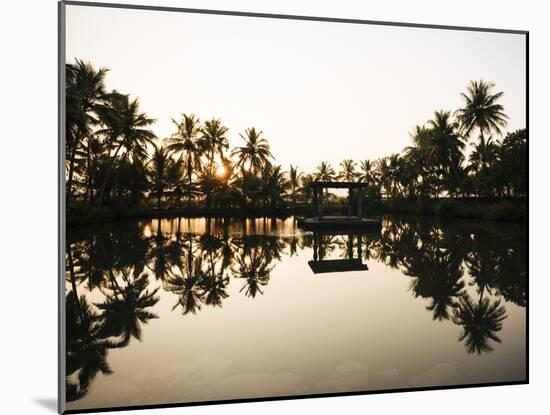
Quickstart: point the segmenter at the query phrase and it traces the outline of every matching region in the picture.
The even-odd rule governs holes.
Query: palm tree
[[[289,184],[282,171],[281,166],[274,166],[267,164],[261,169],[261,188],[260,193],[263,197],[267,205],[268,201],[271,208],[275,208],[279,204],[283,204],[283,198],[289,186]]]
[[[302,173],[298,171],[298,166],[294,167],[290,164],[289,177],[288,183],[290,188],[290,194],[292,201],[294,211],[296,208],[296,204],[297,196],[300,191],[300,181],[302,177]]]
[[[496,161],[497,158],[498,148],[492,140],[492,137],[490,137],[486,140],[482,140],[478,143],[474,144],[474,149],[469,157],[470,164],[475,171],[479,171],[482,169],[487,167]]]
[[[480,142],[484,142],[485,134],[490,134],[492,130],[501,136],[501,128],[506,127],[508,118],[504,111],[504,107],[496,102],[503,96],[503,92],[491,93],[496,84],[480,80],[478,81],[471,81],[467,88],[467,92],[460,94],[465,104],[463,108],[461,108],[455,112],[456,117],[460,125],[460,131],[465,138],[469,137],[474,128],[478,128],[480,136]]]
[[[204,141],[201,140],[200,135],[202,131],[199,118],[192,114],[186,114],[182,114],[181,123],[173,119],[171,120],[178,130],[169,137],[165,139],[168,151],[174,154],[180,154],[184,159],[187,172],[187,188],[186,192],[188,199],[188,207],[191,207],[191,198],[194,196],[192,179],[193,169],[200,170],[202,165],[201,157],[204,150]]]
[[[421,194],[426,195],[432,193],[437,195],[438,191],[433,191],[437,181],[436,168],[432,163],[430,159],[431,146],[432,142],[432,131],[428,128],[424,126],[416,125],[409,136],[414,145],[404,148],[405,157],[410,168],[412,168],[416,175],[416,179],[420,178],[418,186]]]
[[[376,163],[370,160],[362,160],[360,163],[360,170],[358,178],[359,181],[365,183],[369,186],[373,185],[377,182],[378,178],[378,173],[376,167]]]
[[[443,173],[452,173],[457,179],[459,176],[459,169],[464,157],[462,151],[464,147],[464,143],[457,133],[457,129],[458,125],[452,120],[450,112],[441,110],[434,113],[434,119],[427,121],[430,128],[430,143],[427,151],[428,159],[433,165],[439,167]]]
[[[162,207],[161,205],[163,197],[173,182],[173,178],[171,176],[175,171],[172,166],[173,162],[170,157],[166,148],[155,146],[153,155],[148,163],[146,173],[151,195],[157,199],[157,209],[160,211]]]
[[[239,133],[240,137],[246,142],[244,146],[237,147],[233,150],[232,155],[237,157],[236,167],[244,167],[246,163],[248,163],[248,167],[255,175],[265,164],[269,163],[269,159],[273,157],[270,151],[269,145],[266,139],[262,137],[262,131],[258,131],[253,127],[252,127],[245,130],[244,135]]]
[[[315,180],[315,176],[312,174],[304,174],[301,178],[301,183],[300,191],[303,196],[303,200],[306,202],[310,201],[312,197],[313,192],[312,187],[312,185]]]
[[[501,343],[501,339],[495,334],[502,329],[502,321],[507,318],[506,310],[504,306],[500,306],[500,300],[492,302],[487,298],[481,299],[477,305],[465,291],[461,296],[458,304],[453,313],[453,322],[458,325],[462,326],[463,330],[458,339],[460,341],[465,341],[465,346],[468,352],[480,354],[489,351],[493,350],[489,340]]]
[[[154,143],[155,135],[152,131],[144,128],[156,122],[155,120],[148,117],[146,113],[139,113],[139,102],[137,98],[130,102],[129,96],[113,91],[108,97],[108,103],[100,109],[100,116],[101,122],[107,127],[97,132],[109,136],[111,146],[116,149],[110,160],[97,202],[96,207],[98,208],[101,206],[107,185],[113,166],[120,151],[124,147],[128,151]]]
[[[216,152],[221,159],[223,159],[224,152],[229,146],[226,134],[228,133],[228,128],[223,125],[220,119],[212,118],[204,123],[202,131],[202,139],[205,148],[209,154],[208,158],[209,162],[208,171],[213,174],[214,159]]]
[[[67,160],[69,164],[68,169],[67,194],[68,202],[72,197],[76,155],[85,138],[90,138],[91,134],[91,127],[98,123],[97,114],[97,110],[101,107],[105,92],[104,79],[108,69],[102,68],[96,70],[91,63],[87,63],[77,59],[74,64],[66,64],[66,146],[68,154]]]
[[[321,181],[333,181],[335,178],[335,174],[336,176],[335,170],[331,167],[329,163],[328,163],[324,161],[317,167],[317,170],[315,174],[315,179]]]
[[[353,182],[357,176],[357,172],[355,170],[356,163],[353,160],[349,159],[344,159],[340,164],[341,169],[338,175],[338,179],[343,180],[341,181]]]

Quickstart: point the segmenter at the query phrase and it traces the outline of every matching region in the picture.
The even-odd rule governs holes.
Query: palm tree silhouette
[[[269,163],[269,159],[273,157],[270,151],[269,145],[266,139],[262,137],[262,131],[258,131],[253,127],[252,127],[245,130],[244,135],[239,133],[240,137],[246,142],[244,146],[237,147],[233,150],[232,155],[237,157],[236,167],[245,167],[245,164],[248,164],[248,169],[255,174],[266,164]]]
[[[146,175],[151,195],[157,199],[157,208],[160,212],[162,208],[162,200],[166,193],[175,182],[177,182],[178,177],[174,177],[178,172],[178,168],[175,168],[174,163],[170,157],[166,148],[162,147],[158,148],[155,144],[154,148],[154,152],[147,166]]]
[[[67,159],[69,164],[68,168],[67,191],[67,199],[70,203],[72,197],[76,155],[80,147],[83,145],[86,138],[90,140],[92,134],[91,127],[98,124],[97,112],[102,106],[105,93],[105,76],[108,70],[104,67],[97,70],[89,63],[76,59],[74,64],[66,64],[66,141]]]
[[[357,174],[356,169],[355,171],[356,164],[353,160],[349,159],[344,159],[340,164],[341,169],[338,175],[338,179],[344,181],[352,182],[356,180]]]
[[[104,195],[110,175],[118,154],[123,147],[128,151],[136,152],[147,144],[153,144],[156,137],[152,131],[144,128],[153,124],[155,120],[147,116],[147,114],[139,112],[139,103],[137,98],[130,102],[129,96],[114,91],[107,96],[107,105],[101,107],[99,113],[101,121],[107,127],[98,131],[99,134],[103,134],[109,137],[111,146],[116,149],[109,162],[107,170],[97,201],[96,207],[99,208],[102,203]]]
[[[448,111],[436,111],[434,114],[434,119],[428,121],[428,125],[432,128],[430,134],[431,138],[428,150],[428,158],[435,166],[439,166],[443,172],[452,174],[457,178],[459,175],[459,168],[464,156],[462,152],[464,145],[456,131],[458,126],[451,118],[451,113]]]
[[[323,161],[320,164],[317,168],[317,170],[315,176],[316,180],[323,181],[333,181],[335,178],[335,172],[328,162]]]
[[[315,180],[315,176],[312,174],[305,174],[301,176],[300,185],[301,183],[300,191],[303,197],[303,201],[307,202],[311,200],[313,192],[311,185]]]
[[[360,163],[360,170],[358,178],[359,181],[367,184],[368,185],[373,185],[377,183],[378,177],[378,173],[376,169],[376,163],[370,160],[362,160]]]
[[[208,158],[209,163],[208,168],[209,173],[213,173],[214,159],[215,153],[223,160],[224,152],[229,146],[227,136],[228,128],[223,125],[220,119],[213,118],[206,121],[202,129],[202,135],[201,139],[203,142],[205,150],[209,153]]]
[[[474,150],[470,154],[469,159],[470,165],[474,170],[478,172],[483,169],[494,163],[497,158],[497,147],[492,141],[491,135],[487,140],[483,139],[478,143],[474,144]]]
[[[454,323],[462,327],[462,332],[458,338],[459,342],[464,341],[468,353],[475,353],[479,354],[493,350],[489,340],[501,343],[501,339],[495,334],[502,329],[502,322],[507,316],[505,307],[500,305],[500,300],[491,301],[487,298],[480,299],[479,303],[475,304],[469,295],[465,292],[463,292],[455,309],[454,310],[452,319]]]
[[[457,119],[460,124],[460,131],[465,138],[469,137],[474,128],[478,128],[480,135],[480,143],[485,142],[485,134],[490,134],[491,130],[501,136],[501,128],[506,127],[508,117],[504,112],[504,107],[496,102],[503,96],[503,92],[491,93],[496,84],[480,80],[478,81],[471,81],[467,87],[467,92],[460,94],[464,102],[464,107],[457,110],[455,113]]]
[[[290,196],[292,200],[293,209],[296,210],[296,205],[297,197],[301,189],[300,186],[300,181],[302,177],[302,173],[299,171],[297,166],[290,165],[289,178]]]
[[[283,199],[289,186],[289,184],[282,170],[281,166],[274,166],[270,164],[265,164],[261,170],[260,196],[264,198],[265,204],[272,208],[276,208],[279,205],[283,204]]]
[[[172,123],[176,126],[177,131],[169,137],[165,139],[168,151],[174,154],[180,154],[185,161],[187,173],[187,186],[186,193],[188,200],[188,208],[191,204],[191,200],[196,192],[193,187],[192,179],[193,169],[201,170],[202,164],[201,157],[204,151],[204,142],[201,138],[202,129],[200,125],[200,119],[193,114],[187,114],[183,113],[181,117],[181,122],[172,119]]]

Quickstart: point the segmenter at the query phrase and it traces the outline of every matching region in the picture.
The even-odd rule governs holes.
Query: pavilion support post
[[[353,212],[352,206],[353,196],[353,191],[351,187],[348,190],[348,216],[352,216]]]
[[[357,216],[360,218],[364,217],[363,216],[363,193],[362,188],[359,188],[357,192]]]
[[[313,215],[314,217],[317,216],[318,212],[317,207],[318,209],[318,189],[319,188],[315,187],[313,189]]]
[[[357,235],[357,248],[358,258],[361,259],[362,259],[362,235]]]
[[[313,253],[314,261],[317,261],[319,257],[319,250],[318,237],[318,233],[314,233],[313,236]]]
[[[321,188],[318,195],[317,213],[317,217],[319,221],[323,219],[323,201],[324,193],[322,188]]]

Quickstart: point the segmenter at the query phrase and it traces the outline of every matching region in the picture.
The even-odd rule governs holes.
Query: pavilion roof
[[[367,188],[367,183],[358,182],[332,181],[313,181],[310,186],[313,188],[349,188],[347,189],[354,188]]]

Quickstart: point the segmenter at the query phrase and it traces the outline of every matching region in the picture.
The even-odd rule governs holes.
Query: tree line
[[[376,160],[344,160],[336,167],[322,160],[315,171],[307,173],[292,165],[286,169],[276,162],[264,133],[254,125],[239,133],[241,143],[230,150],[228,138],[229,129],[219,117],[201,121],[195,114],[185,113],[173,121],[173,133],[168,137],[157,137],[151,129],[155,120],[140,110],[139,99],[115,90],[107,91],[104,80],[109,70],[103,68],[97,69],[90,63],[77,60],[66,65],[66,190],[68,206],[85,205],[97,208],[119,204],[135,206],[167,207],[242,208],[296,208],[297,204],[309,202],[311,195],[310,184],[316,180],[362,181],[368,184],[367,197],[373,200],[388,199],[392,200],[446,197],[525,197],[527,190],[527,136],[525,128],[502,135],[509,119],[499,101],[504,92],[494,92],[495,84],[481,80],[470,82],[461,96],[464,106],[454,111],[439,110],[424,124],[415,126],[410,134],[411,144],[402,151]]]

